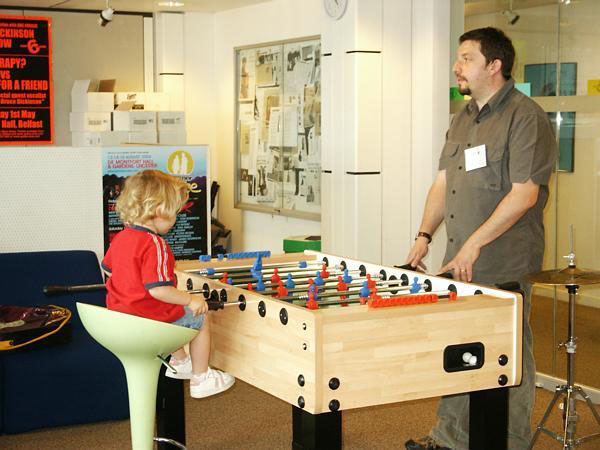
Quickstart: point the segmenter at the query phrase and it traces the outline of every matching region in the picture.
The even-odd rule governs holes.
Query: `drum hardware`
[[[557,347],[566,349],[567,363],[567,377],[566,384],[557,386],[553,397],[536,429],[528,448],[532,449],[535,442],[542,431],[562,443],[564,449],[571,450],[583,443],[599,437],[600,433],[595,433],[576,439],[576,427],[578,419],[576,408],[577,394],[584,400],[600,426],[600,417],[588,394],[580,387],[575,385],[574,360],[577,346],[575,332],[575,300],[579,286],[600,283],[600,272],[582,269],[578,269],[575,264],[575,255],[573,251],[573,243],[571,238],[571,253],[565,257],[569,262],[568,267],[561,270],[552,270],[529,274],[526,278],[533,283],[544,284],[567,287],[569,299],[568,330],[567,340],[560,343]],[[550,431],[544,425],[557,401],[564,395],[562,405],[564,428],[561,434]]]

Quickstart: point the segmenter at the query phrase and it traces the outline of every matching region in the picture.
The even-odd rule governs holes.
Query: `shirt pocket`
[[[493,191],[498,191],[502,189],[503,160],[504,152],[504,147],[500,145],[486,146],[486,166],[466,172],[468,181],[471,187]]]
[[[440,156],[439,167],[440,170],[443,170],[447,168],[449,163],[456,155],[460,147],[460,143],[451,141],[447,141],[443,147],[442,152]]]

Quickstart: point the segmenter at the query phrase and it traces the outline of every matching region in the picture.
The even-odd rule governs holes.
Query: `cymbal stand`
[[[528,448],[531,450],[541,431],[547,434],[563,444],[563,449],[570,450],[583,443],[591,440],[600,437],[600,433],[594,433],[580,438],[576,438],[576,428],[578,417],[576,410],[576,398],[578,394],[587,404],[594,416],[599,426],[600,424],[600,417],[594,405],[591,401],[588,394],[580,387],[574,384],[574,364],[576,349],[576,339],[574,330],[575,326],[575,303],[578,285],[566,285],[569,296],[568,333],[568,339],[558,346],[565,347],[567,354],[567,377],[566,384],[561,386],[557,386],[552,400],[547,408],[543,417],[538,425]],[[544,425],[557,401],[562,395],[566,395],[563,401],[563,414],[564,428],[561,434],[553,432],[544,427]],[[575,267],[574,263],[568,267]]]

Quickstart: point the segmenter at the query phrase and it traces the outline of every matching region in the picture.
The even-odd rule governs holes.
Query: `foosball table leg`
[[[167,377],[164,375],[166,367],[163,365],[160,372],[158,386],[156,412],[157,435],[161,437],[174,440],[184,445],[186,441],[185,436],[184,382],[181,380]],[[160,441],[157,446],[159,450],[171,450],[174,446]]]
[[[313,415],[298,407],[292,405],[293,438],[292,447],[293,450],[341,450],[342,446],[342,418],[341,411],[338,411]]]
[[[492,389],[470,392],[469,425],[469,449],[503,450],[507,450],[508,414],[508,398],[509,388]]]

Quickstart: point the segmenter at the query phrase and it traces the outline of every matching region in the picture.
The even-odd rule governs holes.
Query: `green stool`
[[[321,236],[292,236],[284,239],[283,243],[283,247],[284,253],[295,253],[302,252],[305,250],[310,250],[321,251]]]
[[[121,362],[126,372],[129,400],[132,446],[133,450],[149,450],[153,448],[153,441],[167,442],[182,448],[186,448],[172,439],[154,438],[158,378],[161,365],[167,356],[193,339],[198,334],[197,330],[114,311],[98,306],[78,302],[77,307],[82,323],[91,336],[99,343],[113,353]]]

